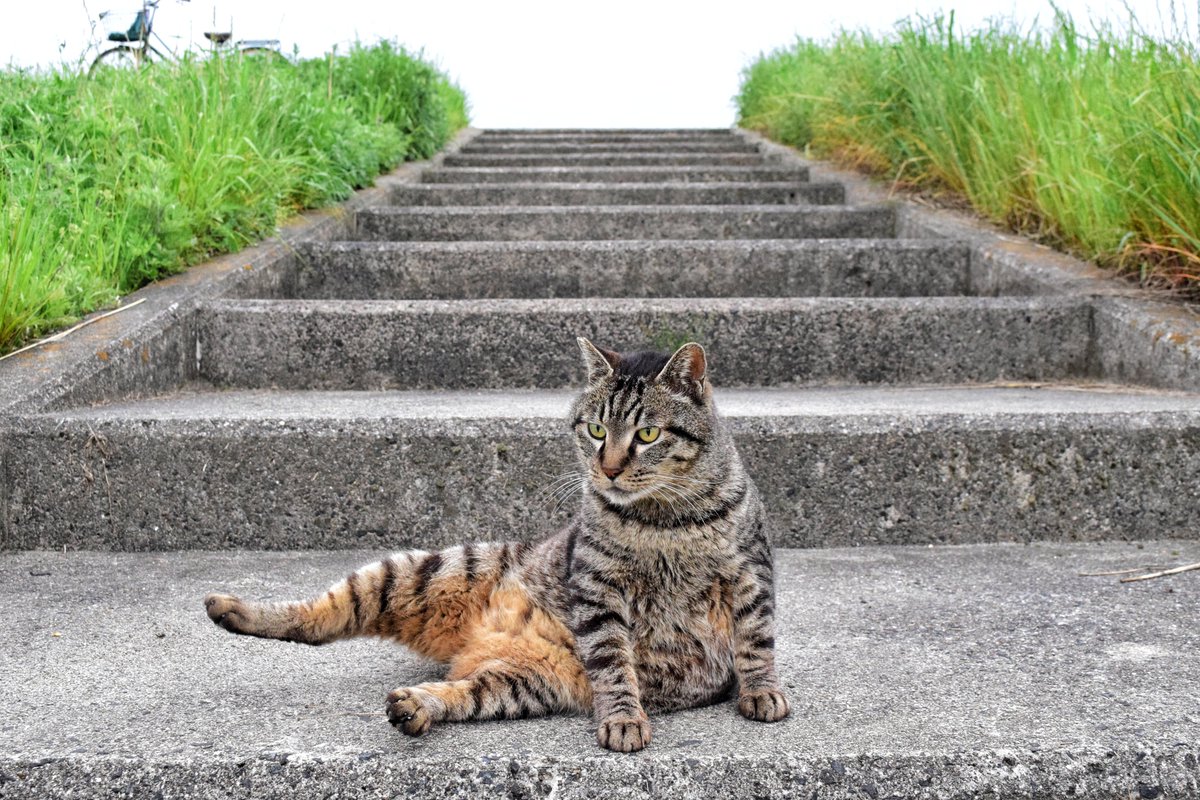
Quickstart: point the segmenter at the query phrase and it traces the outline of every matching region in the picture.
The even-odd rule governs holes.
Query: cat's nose
[[[609,466],[602,466],[601,471],[611,480],[616,478],[623,470],[623,466],[607,467]]]

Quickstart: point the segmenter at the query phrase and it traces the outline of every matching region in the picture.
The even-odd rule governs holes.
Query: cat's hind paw
[[[244,624],[246,620],[245,607],[240,599],[231,595],[217,594],[209,594],[204,601],[205,609],[208,616],[215,624],[233,633],[247,633]]]
[[[599,725],[596,736],[598,744],[603,748],[617,752],[634,752],[642,750],[651,742],[651,728],[649,722],[645,717],[623,716],[616,716],[603,719]]]
[[[789,704],[782,693],[777,688],[757,691],[745,692],[739,695],[738,704],[738,709],[741,715],[749,719],[764,722],[775,722],[781,720],[789,714]]]
[[[433,723],[433,717],[425,703],[418,694],[411,689],[402,688],[391,691],[388,696],[386,709],[389,722],[408,736],[419,736],[427,733]]]

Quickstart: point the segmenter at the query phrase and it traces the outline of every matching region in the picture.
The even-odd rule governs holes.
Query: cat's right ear
[[[620,354],[596,347],[589,339],[579,336],[577,340],[582,354],[587,372],[587,381],[589,385],[595,384],[612,375],[620,359]]]

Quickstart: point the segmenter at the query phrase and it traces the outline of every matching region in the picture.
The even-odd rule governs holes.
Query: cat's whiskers
[[[582,492],[585,487],[584,481],[577,484],[571,491],[564,493],[560,499],[556,503],[552,510],[552,513],[557,513],[569,502],[574,498],[577,492]]]
[[[712,481],[669,475],[656,475],[660,485],[673,487],[677,489],[686,490],[688,496],[700,497],[715,488]]]
[[[702,509],[697,500],[696,495],[681,488],[664,482],[654,487],[654,492],[660,491],[666,496],[664,505],[668,507],[675,512],[677,517],[687,516],[689,512],[702,513]]]
[[[552,477],[547,484],[537,491],[533,499],[534,503],[538,505],[544,504],[549,505],[558,503],[561,495],[565,492],[568,497],[578,488],[584,476],[576,469]]]
[[[552,515],[558,513],[576,494],[582,490],[587,481],[586,475],[577,469],[560,474],[551,479],[549,483],[537,492],[534,499],[535,504],[541,505],[549,509]]]

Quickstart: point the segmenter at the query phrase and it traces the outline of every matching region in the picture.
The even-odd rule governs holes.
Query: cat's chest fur
[[[733,555],[723,537],[703,543],[682,541],[664,550],[641,550],[618,568],[618,581],[624,585],[632,639],[633,659],[647,706],[661,710],[693,706],[722,696],[729,688],[733,664]]]
[[[734,650],[733,646],[732,583],[715,576],[705,582],[691,580],[671,594],[645,591],[634,594],[630,599],[633,658],[645,702],[649,708],[664,710],[689,707],[722,698],[729,690],[733,674]]]

